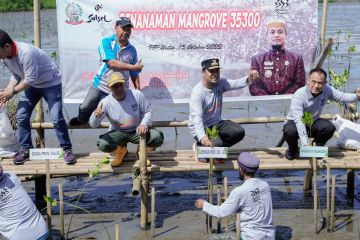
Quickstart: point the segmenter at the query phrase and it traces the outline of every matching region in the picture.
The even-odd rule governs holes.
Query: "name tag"
[[[300,157],[318,157],[323,158],[328,157],[328,147],[320,146],[304,146],[300,148]]]
[[[228,154],[228,148],[226,147],[197,147],[197,151],[196,149],[198,159],[199,158],[227,158]]]
[[[48,160],[60,159],[64,159],[64,152],[62,148],[39,148],[35,149],[30,149],[29,154],[30,161],[31,160],[43,160],[50,159]]]

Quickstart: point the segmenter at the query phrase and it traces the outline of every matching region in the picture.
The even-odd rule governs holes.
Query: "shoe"
[[[225,163],[225,160],[221,158],[214,158],[214,164],[220,164]]]
[[[74,118],[70,119],[69,124],[71,126],[77,126],[83,124],[83,123],[79,121],[77,117],[72,117]]]
[[[140,159],[139,155],[140,153],[140,146],[138,145],[136,153],[137,158]],[[146,147],[146,153],[149,153],[153,150],[155,149],[151,147]],[[151,166],[151,162],[149,158],[146,159],[147,165],[149,167]]]
[[[288,148],[285,153],[285,158],[289,160],[294,160],[296,157],[296,153],[290,152],[290,151]]]
[[[198,145],[197,144],[196,142],[194,143],[192,149],[193,147],[195,161],[198,163],[208,163],[209,161],[208,159],[204,158],[198,158],[197,155],[197,150],[196,150]]]
[[[76,163],[76,160],[73,153],[71,149],[66,149],[68,150],[64,150],[64,162],[67,164],[72,164]]]
[[[29,160],[29,150],[21,150],[20,152],[16,153],[15,158],[14,156],[13,163],[16,165],[20,165],[24,163],[24,162]]]
[[[128,152],[127,147],[123,146],[118,146],[116,150],[114,151],[115,155],[115,157],[113,161],[111,161],[111,167],[117,167],[121,165],[124,159]]]

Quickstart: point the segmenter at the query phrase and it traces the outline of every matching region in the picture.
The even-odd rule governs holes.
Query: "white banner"
[[[139,56],[143,61],[144,67],[140,75],[141,86],[142,90],[149,99],[163,100],[174,102],[185,102],[189,99],[192,88],[202,79],[200,61],[209,58],[219,58],[222,69],[221,76],[230,79],[236,79],[247,75],[250,65],[251,57],[259,53],[269,51],[270,47],[267,38],[267,30],[265,24],[269,19],[280,18],[286,20],[286,50],[301,54],[305,64],[305,69],[309,69],[314,58],[317,40],[317,0],[302,1],[280,0],[146,0],[129,1],[95,0],[81,1],[77,0],[57,0],[57,14],[60,62],[63,76],[63,94],[66,102],[81,102],[85,95],[99,66],[99,58],[97,48],[102,38],[113,35],[115,22],[120,16],[127,16],[132,20],[134,27],[129,41],[136,47]],[[259,99],[250,95],[248,88],[227,93],[227,99],[246,100]],[[273,98],[276,96],[267,96],[264,98]]]

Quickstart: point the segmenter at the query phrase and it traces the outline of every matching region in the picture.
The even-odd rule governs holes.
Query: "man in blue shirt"
[[[71,119],[69,125],[74,126],[88,122],[92,113],[97,107],[100,101],[110,93],[107,85],[108,79],[112,72],[121,72],[125,79],[125,85],[128,89],[129,85],[128,81],[130,77],[136,89],[140,89],[139,73],[142,69],[143,65],[137,56],[137,52],[134,46],[129,41],[133,25],[129,19],[125,17],[122,17],[116,21],[115,28],[115,34],[109,37],[103,38],[98,48],[100,59],[100,68],[98,72],[94,77],[93,82],[83,102],[80,106],[78,116]]]

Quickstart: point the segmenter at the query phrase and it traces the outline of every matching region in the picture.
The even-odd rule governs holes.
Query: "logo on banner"
[[[289,5],[289,0],[276,0],[275,3],[275,11],[278,15],[281,14],[286,14],[288,13],[287,8],[290,4]]]
[[[93,14],[90,14],[88,17],[88,21],[87,19],[86,23],[97,22],[111,22],[111,19],[107,19],[107,15],[103,14],[100,14],[100,12],[103,7],[101,4],[98,4],[97,6],[96,4],[94,8],[97,13]]]
[[[84,23],[84,21],[81,17],[83,13],[83,11],[80,5],[75,3],[69,3],[65,9],[66,14],[68,18],[64,21],[68,24],[74,25],[78,25]]]

